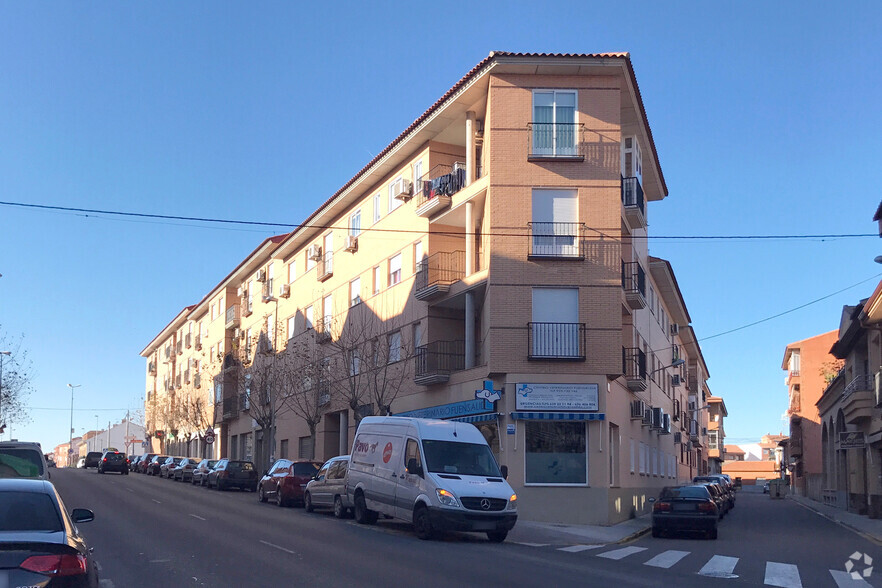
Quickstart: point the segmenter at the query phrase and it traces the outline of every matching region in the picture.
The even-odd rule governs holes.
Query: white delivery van
[[[517,497],[507,482],[481,432],[471,424],[448,421],[389,416],[385,417],[366,417],[360,423],[353,443],[346,485],[346,491],[354,507],[356,521],[363,524],[374,524],[380,514],[413,523],[417,537],[430,540],[437,532],[447,530],[485,532],[491,541],[502,542],[517,521]]]

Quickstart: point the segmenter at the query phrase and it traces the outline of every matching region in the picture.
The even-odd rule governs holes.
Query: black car
[[[99,584],[97,566],[84,537],[79,534],[76,524],[92,521],[94,516],[91,510],[78,508],[68,514],[53,484],[44,480],[15,478],[11,479],[0,479],[0,575],[0,584],[5,586],[78,587],[98,588]]]
[[[234,488],[238,488],[243,490],[247,489],[253,492],[257,490],[259,476],[252,462],[248,461],[221,459],[209,473],[207,481],[209,488],[213,486],[219,490],[224,490]]]
[[[112,471],[118,472],[124,475],[128,475],[129,471],[129,463],[126,455],[117,451],[107,451],[102,455],[97,468],[100,475]]]
[[[652,511],[652,537],[660,537],[662,533],[669,531],[692,531],[702,533],[711,539],[717,539],[717,528],[719,517],[719,508],[708,487],[704,485],[690,485],[684,486],[663,488],[658,499],[651,498],[650,501],[654,503]]]
[[[165,463],[170,456],[164,455],[156,455],[147,465],[145,469],[145,473],[149,475],[154,475],[154,476],[159,474],[161,465]]]
[[[95,451],[86,453],[83,469],[88,469],[89,467],[93,467],[97,468],[100,460],[102,456],[102,452],[93,452]]]

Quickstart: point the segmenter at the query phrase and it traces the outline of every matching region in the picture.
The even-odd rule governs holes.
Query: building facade
[[[147,363],[147,429],[154,451],[178,446],[182,453],[252,459],[263,469],[272,458],[327,457],[348,453],[359,419],[373,413],[454,419],[472,423],[482,431],[519,497],[521,516],[531,520],[609,524],[646,512],[658,489],[709,471],[709,374],[670,262],[649,255],[646,238],[649,209],[668,195],[629,55],[625,54],[562,55],[491,53],[291,233],[265,240],[198,303],[181,311],[141,352]]]

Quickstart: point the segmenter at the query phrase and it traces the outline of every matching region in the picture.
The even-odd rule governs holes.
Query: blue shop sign
[[[396,416],[417,418],[446,419],[478,414],[489,412],[493,410],[493,403],[482,399],[475,399],[466,401],[447,404],[394,414]]]

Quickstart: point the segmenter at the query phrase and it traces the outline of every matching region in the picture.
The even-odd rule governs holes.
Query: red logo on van
[[[391,460],[393,448],[391,442],[388,442],[384,448],[383,455],[383,462],[387,463]]]

